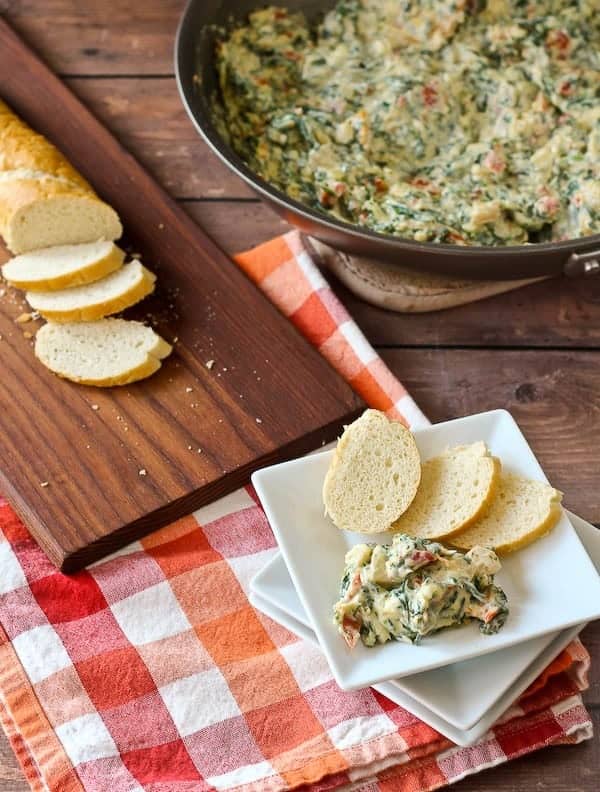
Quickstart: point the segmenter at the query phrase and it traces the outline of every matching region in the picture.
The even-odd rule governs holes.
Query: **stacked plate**
[[[350,690],[371,686],[458,744],[467,745],[477,741],[589,620],[600,617],[600,531],[567,511],[549,535],[505,559],[496,580],[509,596],[510,616],[505,626],[496,635],[482,635],[474,623],[426,637],[418,647],[396,641],[369,649],[360,644],[350,651],[332,621],[332,607],[337,598],[345,552],[354,544],[374,539],[337,530],[324,515],[321,490],[333,450],[259,470],[252,478],[281,551],[251,582],[252,604],[295,633],[319,644],[341,689]],[[423,460],[440,453],[447,447],[483,440],[502,461],[504,469],[541,481],[548,481],[513,418],[506,411],[498,410],[427,427],[414,433]],[[380,533],[376,541],[387,542],[392,536]]]

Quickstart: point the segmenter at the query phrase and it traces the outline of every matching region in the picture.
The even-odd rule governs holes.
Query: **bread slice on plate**
[[[0,181],[0,233],[11,251],[17,254],[48,247],[92,242],[99,239],[116,240],[122,235],[122,227],[116,212],[89,190],[58,177],[43,174],[41,178],[36,178],[31,174],[18,172],[4,172]]]
[[[148,270],[139,261],[135,260],[125,264],[107,277],[89,284],[59,291],[37,292],[28,291],[26,298],[31,307],[47,319],[57,322],[93,321],[121,311],[135,304],[153,291],[157,277]]]
[[[54,291],[84,285],[102,279],[122,266],[125,255],[124,251],[110,241],[100,240],[93,242],[77,245],[58,246],[37,250],[14,257],[2,267],[2,275],[13,286],[32,291]]]
[[[499,485],[501,473],[501,462],[491,455],[484,442],[480,442],[448,449],[442,454],[423,463],[421,481],[416,496],[407,510],[392,526],[392,530],[428,539],[442,539],[447,538],[471,525],[484,514],[492,502]]]
[[[503,471],[501,477],[498,491],[486,515],[475,524],[452,537],[451,544],[461,549],[468,549],[475,545],[481,545],[489,547],[501,554],[512,552],[529,544],[549,532],[560,518],[562,493],[545,483],[523,478],[513,473]]]
[[[44,365],[59,376],[82,384],[104,387],[128,384],[148,377],[160,368],[162,360],[171,353],[172,347],[149,327],[139,322],[110,318],[91,322],[63,324],[49,323],[40,328],[35,339],[35,354]]]
[[[420,457],[414,438],[408,429],[399,422],[388,420],[382,412],[370,409],[346,428],[338,443],[323,486],[323,498],[326,512],[338,528],[365,533],[376,533],[389,530],[391,524],[408,508],[416,494],[421,475]]]

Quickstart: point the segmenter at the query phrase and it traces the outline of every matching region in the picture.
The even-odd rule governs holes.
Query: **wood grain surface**
[[[0,303],[0,334],[3,338],[4,375],[0,382],[0,486],[53,561],[65,571],[74,570],[244,484],[253,470],[272,460],[289,457],[332,438],[360,403],[349,387],[217,247],[55,77],[37,60],[4,23],[0,23],[0,93],[26,120],[56,143],[121,216],[130,245],[159,276],[158,292],[131,315],[150,319],[176,350],[155,377],[129,387],[99,390],[58,380],[32,357],[31,341],[14,321],[23,310],[19,296],[9,290]],[[18,80],[10,79],[9,65],[20,75]],[[208,360],[216,361],[211,371],[205,366]]]
[[[600,278],[587,281],[553,280],[478,303],[437,314],[405,317],[363,304],[335,283],[335,288],[365,332],[434,421],[503,405],[514,413],[554,484],[565,491],[565,502],[576,512],[596,523],[600,522],[598,490],[600,415]],[[180,205],[228,252],[246,249],[286,228],[270,209],[252,200],[247,188],[229,174],[198,139],[178,102],[172,72],[172,38],[184,0],[148,0],[140,5],[113,0],[0,0],[0,8],[59,74],[70,75],[67,82],[125,144],[180,200]],[[482,773],[453,786],[459,792],[518,792],[541,789],[550,792],[591,792],[600,788],[600,742],[597,738],[579,746],[550,748]],[[586,628],[582,637],[593,658],[590,689],[583,695],[598,732],[600,728],[600,622]],[[26,792],[27,788],[8,744],[0,738],[0,792]]]

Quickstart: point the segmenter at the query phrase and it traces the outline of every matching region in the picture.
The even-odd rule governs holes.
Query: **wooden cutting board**
[[[29,124],[53,141],[121,216],[126,233],[125,243],[160,277],[158,294],[127,315],[150,320],[176,350],[156,376],[135,385],[107,390],[78,386],[53,376],[33,356],[33,323],[14,322],[26,309],[21,294],[0,283],[0,445],[0,488],[50,557],[64,572],[75,570],[241,486],[257,467],[306,452],[331,439],[361,407],[359,398],[244,275],[14,33],[4,21],[0,19],[0,94]]]

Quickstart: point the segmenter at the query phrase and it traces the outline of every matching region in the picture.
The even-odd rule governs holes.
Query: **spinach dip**
[[[361,544],[354,546],[346,555],[339,600],[334,607],[334,622],[348,645],[352,648],[360,638],[367,647],[393,640],[417,644],[425,635],[474,619],[479,621],[481,633],[495,634],[504,624],[508,615],[507,595],[494,583],[494,574],[500,570],[500,563],[495,553],[488,548],[476,546],[464,554],[438,543],[397,533],[391,545]]]
[[[600,0],[341,0],[312,28],[302,14],[274,6],[254,11],[245,25],[234,30],[218,43],[216,57],[220,87],[219,130],[253,171],[297,201],[346,221],[380,232],[416,240],[472,245],[504,245],[575,238],[600,233]]]

